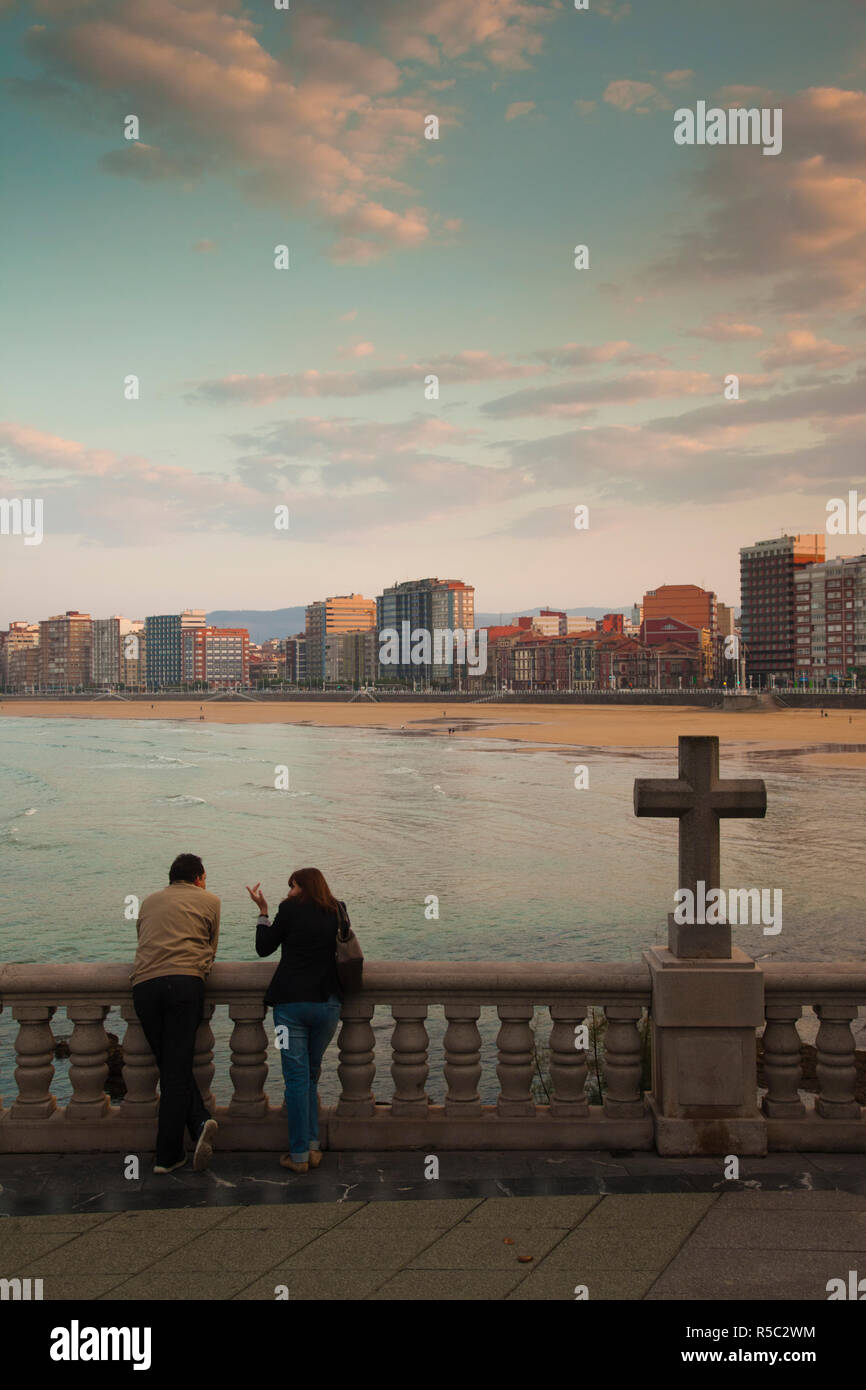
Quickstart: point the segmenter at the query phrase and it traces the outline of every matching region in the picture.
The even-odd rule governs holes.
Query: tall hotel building
[[[402,643],[403,623],[409,623],[409,633],[417,629],[429,632],[432,640],[437,631],[472,630],[474,625],[474,587],[458,581],[428,578],[394,584],[376,599],[376,619],[380,637],[383,629],[395,629]],[[379,669],[381,678],[390,679],[452,682],[457,677],[454,661],[435,662],[431,665],[397,664],[382,665]]]
[[[796,671],[798,684],[805,686],[812,681],[842,684],[849,676],[866,676],[866,554],[858,556],[842,557],[806,566],[795,577],[796,653]]]
[[[376,623],[376,601],[356,594],[341,596],[334,596],[308,605],[306,611],[306,677],[315,681],[326,679],[326,639],[329,635],[372,629]]]
[[[182,681],[182,663],[183,659],[182,634],[186,629],[205,626],[205,612],[201,610],[185,610],[180,614],[147,616],[145,621],[146,675],[148,688],[177,685]]]
[[[795,633],[795,578],[806,566],[823,562],[825,557],[825,538],[823,534],[797,534],[759,542],[741,549],[741,636],[745,648],[746,674],[760,687],[776,682],[794,684],[797,661]]]

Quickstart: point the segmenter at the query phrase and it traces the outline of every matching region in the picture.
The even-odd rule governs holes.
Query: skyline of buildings
[[[118,615],[100,619],[74,609],[33,623],[15,619],[0,636],[0,685],[5,689],[114,688],[172,688],[186,684],[231,688],[261,681],[358,686],[385,681],[448,688],[472,679],[480,688],[576,690],[595,688],[699,688],[743,685],[800,687],[866,678],[866,554],[824,560],[824,536],[812,533],[766,539],[741,548],[742,586],[739,632],[733,606],[719,601],[716,593],[694,584],[667,584],[648,589],[627,615],[612,611],[595,620],[550,607],[483,630],[489,655],[485,669],[473,672],[458,654],[435,650],[428,664],[382,664],[379,642],[384,631],[473,632],[475,619],[475,588],[462,580],[427,578],[394,582],[374,599],[359,593],[332,596],[307,604],[305,632],[253,643],[246,628],[209,625],[204,608],[131,620]]]

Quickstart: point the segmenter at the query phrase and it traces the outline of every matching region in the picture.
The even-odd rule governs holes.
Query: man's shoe
[[[281,1166],[297,1173],[306,1173],[309,1169],[309,1162],[300,1163],[296,1163],[291,1159],[291,1155],[287,1153],[282,1155],[279,1161]]]
[[[152,1171],[155,1174],[161,1175],[168,1174],[184,1166],[187,1161],[186,1154],[172,1165],[155,1165]]]
[[[204,1122],[201,1129],[194,1153],[193,1162],[194,1171],[200,1172],[206,1169],[212,1157],[213,1151],[213,1141],[218,1129],[218,1123],[212,1118]]]
[[[321,1150],[310,1150],[309,1159],[309,1167],[315,1169],[320,1165],[323,1156]]]

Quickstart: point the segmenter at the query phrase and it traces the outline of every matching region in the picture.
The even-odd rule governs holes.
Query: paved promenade
[[[283,1174],[272,1155],[217,1154],[211,1170],[156,1178],[149,1172],[137,1183],[123,1179],[118,1155],[0,1157],[0,1277],[43,1278],[45,1300],[258,1299],[346,1299],[424,1299],[571,1300],[584,1285],[590,1299],[827,1300],[827,1280],[866,1272],[866,1159],[856,1155],[778,1155],[742,1162],[740,1183],[724,1182],[716,1159],[663,1159],[651,1154],[442,1154],[440,1180],[423,1180],[423,1155],[327,1155],[319,1170],[304,1177]]]

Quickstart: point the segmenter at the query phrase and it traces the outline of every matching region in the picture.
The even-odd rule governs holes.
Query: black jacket
[[[332,994],[342,997],[335,959],[338,924],[337,912],[324,910],[313,903],[291,898],[282,901],[272,924],[259,923],[256,932],[256,949],[259,957],[270,956],[281,946],[281,958],[267,991],[264,1002],[269,1005],[299,1002],[323,1002]]]

